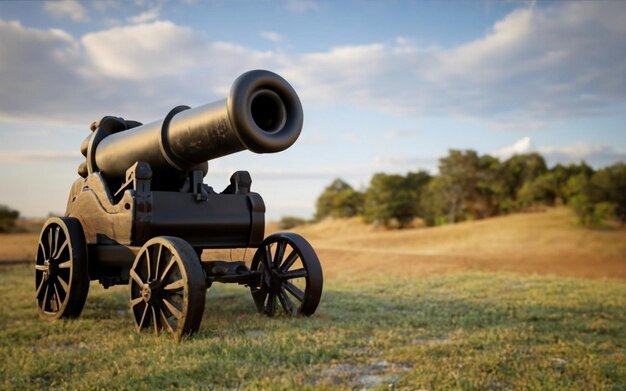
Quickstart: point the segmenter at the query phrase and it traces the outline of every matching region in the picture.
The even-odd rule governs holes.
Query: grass
[[[380,275],[354,282],[333,279],[327,283],[320,309],[314,317],[305,319],[267,318],[256,313],[249,292],[242,287],[217,285],[207,292],[207,306],[200,332],[192,339],[177,344],[165,336],[137,335],[127,311],[127,287],[116,287],[107,291],[94,284],[81,319],[49,323],[37,319],[30,267],[19,266],[0,273],[0,388],[5,389],[122,389],[193,388],[293,389],[308,388],[343,389],[359,388],[458,389],[626,389],[626,284],[620,281],[576,279],[476,272],[436,275],[420,279],[390,279]]]
[[[178,344],[166,336],[138,335],[128,312],[128,287],[120,286],[105,290],[94,281],[82,316],[76,320],[48,323],[37,318],[32,264],[0,266],[0,389],[288,389],[426,389],[509,390],[528,389],[571,390],[626,390],[626,252],[625,229],[587,230],[571,225],[571,216],[566,209],[553,209],[548,212],[510,216],[443,227],[386,232],[352,221],[331,221],[296,229],[312,241],[324,267],[325,282],[323,297],[317,313],[312,318],[264,317],[256,312],[250,293],[245,287],[216,284],[207,291],[207,304],[199,334]],[[30,259],[37,240],[36,234],[0,235],[0,261]],[[230,259],[230,251],[203,254],[205,258]],[[244,251],[233,251],[232,258],[243,257]]]

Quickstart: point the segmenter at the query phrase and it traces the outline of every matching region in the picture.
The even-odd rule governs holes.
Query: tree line
[[[19,212],[16,210],[14,210],[9,207],[5,205],[0,205],[0,232],[6,232],[10,230],[14,227],[16,222],[19,217]]]
[[[418,218],[430,226],[479,219],[516,212],[531,210],[541,206],[567,205],[573,209],[580,223],[586,226],[599,226],[614,218],[626,224],[626,164],[621,162],[596,170],[584,162],[566,165],[560,164],[548,169],[544,158],[537,153],[515,155],[503,161],[490,155],[480,155],[472,150],[450,150],[448,155],[438,160],[439,174],[432,175],[425,171],[410,172],[405,175],[378,173],[372,176],[368,188],[359,191],[341,179],[336,179],[318,196],[314,220],[320,220],[329,217],[340,218],[362,216],[366,222],[401,228],[409,225]]]

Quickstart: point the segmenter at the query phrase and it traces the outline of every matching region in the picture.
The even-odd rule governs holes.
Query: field
[[[587,230],[572,225],[568,210],[554,209],[541,213],[525,214],[428,229],[385,231],[365,226],[354,220],[325,222],[295,229],[310,239],[318,251],[325,273],[324,295],[317,313],[311,318],[293,319],[282,316],[269,319],[256,313],[249,291],[243,287],[216,285],[207,291],[207,305],[199,334],[178,344],[166,337],[135,333],[128,310],[126,286],[105,290],[93,282],[85,309],[79,320],[48,323],[39,320],[35,309],[32,265],[11,264],[0,268],[0,389],[72,388],[77,389],[235,388],[250,389],[486,389],[490,390],[545,389],[626,389],[626,229]],[[34,234],[19,236],[0,236],[0,260],[9,261],[29,258],[29,240],[37,242]]]

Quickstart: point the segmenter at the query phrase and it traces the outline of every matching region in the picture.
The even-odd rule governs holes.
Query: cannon
[[[303,112],[299,98],[288,82],[278,75],[262,69],[243,73],[235,80],[226,99],[194,108],[183,106],[175,107],[161,120],[145,124],[108,115],[91,125],[91,133],[79,147],[85,159],[78,168],[79,177],[71,186],[65,216],[49,218],[42,227],[35,262],[35,295],[40,316],[47,320],[78,317],[86,303],[90,281],[96,280],[106,288],[127,283],[130,292],[129,309],[137,331],[167,332],[177,338],[190,335],[199,329],[204,310],[206,290],[214,283],[235,283],[249,287],[254,304],[259,312],[272,316],[283,311],[289,316],[314,315],[320,301],[323,285],[322,267],[313,248],[304,238],[294,233],[280,232],[265,237],[265,205],[260,195],[251,191],[252,178],[246,170],[232,173],[229,186],[218,192],[203,182],[210,160],[245,150],[260,153],[279,152],[291,146],[299,136],[303,123]],[[256,249],[249,264],[244,260],[201,261],[204,249]]]

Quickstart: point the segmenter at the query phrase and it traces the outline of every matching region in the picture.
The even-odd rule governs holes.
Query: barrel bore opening
[[[287,115],[284,103],[280,96],[273,91],[264,89],[256,92],[251,98],[250,109],[252,118],[255,124],[263,131],[269,133],[273,133],[281,130],[285,124]]]

